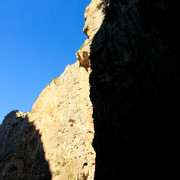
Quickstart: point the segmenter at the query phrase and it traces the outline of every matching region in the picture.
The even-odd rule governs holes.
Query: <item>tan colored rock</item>
[[[63,73],[60,77],[53,80],[42,92],[34,104],[31,112],[27,113],[23,113],[19,111],[14,111],[8,114],[0,128],[0,179],[4,180],[9,179],[18,180],[25,179],[27,180],[36,179],[69,180],[94,180],[95,162],[95,153],[92,144],[94,136],[94,128],[92,115],[93,110],[89,95],[90,86],[89,85],[90,63],[89,61],[90,45],[94,36],[101,24],[103,17],[101,12],[98,8],[98,4],[102,1],[98,0],[93,0],[86,9],[85,15],[86,21],[84,31],[88,37],[81,49],[77,53],[79,61],[72,65],[68,65]]]
[[[102,23],[104,18],[104,14],[102,13],[102,9],[99,8],[99,4],[103,1],[101,0],[92,0],[90,4],[87,7],[85,11],[85,15],[84,16],[86,20],[85,23],[85,27],[84,25],[83,31],[87,36],[87,38],[84,43],[78,51],[77,50],[76,57],[79,61],[82,66],[83,66],[83,63],[81,63],[81,59],[83,59],[83,54],[84,52],[88,54],[89,57],[90,53],[90,46],[94,37],[96,33],[99,29]],[[90,65],[90,62],[89,63]]]
[[[49,164],[50,169],[52,173],[52,179],[68,179],[68,176],[81,179],[82,176],[88,174],[88,179],[93,179],[94,174],[95,162],[95,154],[92,145],[93,136],[94,132],[92,114],[92,105],[89,98],[89,75],[83,67],[79,68],[79,64],[77,61],[74,65],[68,66],[63,74],[44,89],[35,103],[33,107],[32,111],[29,115],[29,120],[34,123],[36,127],[41,135],[41,139],[43,143],[45,153],[45,157]]]
[[[92,115],[92,105],[89,96],[89,73],[83,67],[79,67],[79,63],[77,61],[74,65],[68,66],[63,74],[44,89],[34,104],[31,112],[25,114],[18,111],[13,111],[12,113],[8,114],[0,128],[0,138],[1,142],[0,147],[0,159],[3,159],[0,164],[0,179],[12,178],[17,179],[25,179],[30,172],[35,179],[43,179],[44,175],[40,170],[32,172],[34,168],[37,169],[42,166],[46,169],[49,169],[49,174],[51,174],[51,179],[55,180],[64,179],[82,179],[85,177],[89,180],[94,178],[95,160],[95,153],[92,146],[92,142],[94,135],[94,131]],[[11,148],[8,150],[9,143],[11,144]]]

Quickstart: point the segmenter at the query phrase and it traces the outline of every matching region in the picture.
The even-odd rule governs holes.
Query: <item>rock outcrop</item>
[[[83,31],[86,34],[87,38],[79,50],[76,54],[76,57],[79,61],[81,66],[86,68],[87,72],[89,70],[87,69],[91,67],[91,63],[88,57],[89,57],[90,53],[90,47],[93,39],[95,35],[99,29],[102,23],[104,18],[104,14],[103,14],[101,9],[99,8],[99,4],[101,4],[102,0],[92,0],[90,4],[87,7],[85,11],[85,15],[84,15],[86,22],[85,20],[85,25]]]
[[[79,63],[77,62],[71,66],[67,66],[65,72],[58,78],[53,80],[50,85],[47,85],[34,104],[31,112],[25,114],[18,111],[14,111],[7,115],[0,129],[0,160],[0,179],[4,180],[9,178],[20,179],[77,179],[93,179],[94,175],[95,161],[95,153],[92,146],[94,131],[92,115],[92,105],[89,96],[89,74],[83,67],[79,68]]]
[[[48,162],[45,158],[45,154],[42,141],[41,140],[41,136],[38,129],[34,126],[32,122],[29,121],[28,117],[28,113],[22,113],[16,110],[8,114],[5,118],[2,125],[0,127],[0,180],[16,180],[25,179],[29,180],[36,179],[40,180],[43,179],[51,179],[52,176],[50,171]]]
[[[41,135],[41,139],[43,143],[45,153],[45,157],[49,164],[53,179],[84,179],[81,177],[87,177],[87,179],[93,179],[94,174],[95,160],[95,155],[94,151],[92,147],[92,143],[94,132],[93,122],[92,115],[92,106],[91,102],[89,98],[89,75],[84,68],[79,68],[79,63],[77,62],[72,65],[67,67],[64,73],[58,78],[52,81],[52,83],[46,87],[37,100],[33,106],[33,108],[29,116],[29,120],[33,122],[35,126],[39,129]]]
[[[89,57],[90,49],[90,45],[94,36],[102,23],[103,17],[102,11],[98,7],[99,1],[93,0],[88,6],[85,13],[86,23],[84,28],[84,32],[88,38],[77,53],[77,58],[79,61],[72,65],[68,65],[61,76],[51,81],[51,84],[47,85],[34,104],[30,113],[23,113],[19,111],[13,111],[7,115],[0,128],[0,179],[3,180],[22,180],[28,180],[36,179],[41,180],[46,179],[61,180],[59,179],[68,180],[90,180],[94,179],[95,163],[95,153],[92,144],[94,136],[94,128],[92,114],[92,104],[89,95],[90,91],[89,80],[89,75],[91,71]]]
[[[93,39],[90,56],[92,72],[90,76],[91,91],[90,94],[93,105],[93,115],[95,126],[94,146],[96,153],[96,168],[95,179],[136,179],[140,180],[165,179],[180,179],[179,171],[180,151],[179,145],[180,133],[178,124],[180,117],[179,111],[180,93],[180,72],[179,35],[179,28],[178,24],[179,10],[178,5],[169,0],[104,0],[104,5],[101,6],[106,14],[103,23]]]

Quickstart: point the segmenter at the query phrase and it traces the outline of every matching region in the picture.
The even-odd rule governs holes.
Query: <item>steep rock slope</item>
[[[64,72],[60,77],[53,80],[42,92],[34,104],[30,113],[23,113],[19,111],[13,111],[7,115],[0,128],[0,179],[4,180],[37,179],[41,180],[43,179],[64,180],[68,179],[72,180],[76,179],[83,180],[90,180],[94,179],[95,161],[95,153],[92,144],[94,133],[94,128],[92,114],[92,104],[89,97],[89,75],[91,71],[90,66],[86,69],[77,61],[75,64],[67,66]],[[86,21],[84,31],[87,36],[87,39],[78,52],[79,56],[76,57],[83,59],[83,52],[90,53],[90,45],[94,36],[102,23],[103,17],[102,11],[98,9],[98,5],[102,0],[93,0],[86,9],[85,14]]]
[[[89,98],[89,75],[84,68],[79,68],[79,64],[77,61],[74,65],[68,66],[63,74],[58,78],[52,81],[50,85],[47,85],[34,104],[31,112],[25,114],[18,111],[14,111],[7,115],[0,129],[1,146],[0,153],[1,162],[0,179],[12,178],[17,179],[52,179],[78,179],[84,179],[82,178],[93,179],[95,162],[95,154],[92,145],[92,141],[94,133],[92,114],[92,105]]]
[[[179,170],[180,150],[179,145],[180,133],[178,124],[180,117],[179,111],[180,93],[180,66],[179,43],[179,29],[178,22],[179,12],[178,7],[174,2],[167,0],[104,0],[104,11],[106,15],[102,25],[93,40],[91,47],[91,55],[90,55],[92,71],[90,78],[91,89],[90,94],[93,105],[93,116],[95,124],[95,131],[94,146],[96,153],[96,168],[95,179],[136,179],[140,180],[159,179],[180,179]]]
[[[59,78],[54,80],[51,84],[46,87],[37,100],[33,106],[31,113],[29,115],[29,119],[36,127],[39,131],[41,135],[41,140],[43,143],[45,153],[45,157],[49,164],[50,169],[52,173],[53,179],[62,179],[75,178],[82,179],[83,176],[92,179],[94,170],[94,163],[95,154],[91,144],[92,142],[94,132],[92,114],[92,105],[89,98],[89,83],[88,81],[89,75],[84,68],[79,68],[79,63],[77,62],[72,65],[67,67],[65,71]]]

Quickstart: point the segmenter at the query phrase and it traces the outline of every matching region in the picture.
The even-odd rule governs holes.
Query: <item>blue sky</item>
[[[11,111],[17,109],[23,112],[27,112],[31,110],[32,106],[36,99],[47,84],[49,84],[51,79],[57,77],[62,74],[65,68],[68,64],[72,64],[76,61],[75,52],[79,49],[86,38],[82,31],[84,24],[84,14],[85,8],[90,2],[90,0],[9,0],[0,0],[0,123],[1,123],[5,115]]]

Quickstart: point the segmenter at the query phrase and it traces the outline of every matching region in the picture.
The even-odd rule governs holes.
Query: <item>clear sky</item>
[[[90,0],[0,0],[0,123],[1,123],[5,115],[11,111],[17,109],[23,112],[27,112],[31,110],[33,104],[47,84],[49,84],[51,79],[57,77],[62,74],[65,68],[69,64],[73,64],[76,60],[75,53],[81,46],[86,38],[82,31],[85,22],[84,17],[85,8],[90,2]]]

